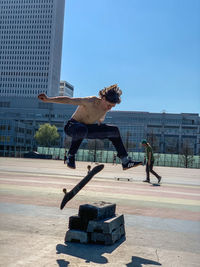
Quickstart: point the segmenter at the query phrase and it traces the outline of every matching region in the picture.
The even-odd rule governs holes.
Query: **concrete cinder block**
[[[68,226],[70,230],[84,230],[80,228],[82,228],[81,220],[79,216],[77,215],[73,215],[75,216],[70,216],[69,219],[69,224]]]
[[[107,218],[111,218],[111,217],[115,216],[116,206],[116,204],[108,203],[110,202],[104,202],[102,201],[100,202],[89,204],[80,205],[79,208],[79,213],[78,215],[88,221],[91,220],[99,220]]]
[[[65,238],[65,242],[73,242],[88,243],[88,233],[83,231],[75,230],[68,230],[66,233]]]
[[[100,233],[97,232],[91,233],[91,242],[97,243],[101,243],[105,245],[111,245],[115,243],[117,241],[122,237],[125,236],[125,230],[124,225],[121,225],[119,228],[115,229],[112,233],[108,234]]]
[[[116,228],[117,230],[120,226],[124,225],[124,215],[118,215],[112,218],[101,220],[91,220],[88,222],[87,231],[87,232],[91,232],[108,233],[112,233]]]
[[[69,219],[69,223],[68,228],[71,230],[78,230],[85,231],[87,230],[88,222],[85,218],[81,218],[80,216],[76,215],[72,216],[70,216]]]

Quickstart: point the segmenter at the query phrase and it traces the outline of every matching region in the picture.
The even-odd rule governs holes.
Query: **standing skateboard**
[[[87,183],[92,179],[92,177],[102,170],[104,167],[104,165],[102,164],[97,166],[95,166],[81,181],[70,191],[68,193],[64,187],[63,191],[65,194],[65,195],[61,203],[60,208],[61,209],[63,209],[67,202],[71,200]]]

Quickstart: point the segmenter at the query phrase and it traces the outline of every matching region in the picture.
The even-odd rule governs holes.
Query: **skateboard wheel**
[[[63,193],[66,194],[67,192],[66,188],[63,188]]]

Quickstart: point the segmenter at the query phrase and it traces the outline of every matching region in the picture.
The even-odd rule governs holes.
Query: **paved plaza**
[[[151,176],[152,185],[141,182],[145,179],[145,167],[143,166],[124,171],[120,165],[105,164],[104,169],[94,177],[66,206],[63,210],[58,209],[63,196],[62,190],[65,186],[69,190],[81,180],[87,173],[88,162],[77,162],[77,170],[71,170],[59,160],[49,160],[14,158],[0,158],[0,266],[8,267],[13,266],[49,266],[58,266],[62,267],[71,266],[83,267],[90,266],[109,266],[118,267],[125,266],[132,267],[152,266],[175,267],[200,267],[200,170],[196,169],[171,168],[167,167],[155,167],[155,171],[163,177],[160,186],[156,185],[157,179]],[[126,236],[111,246],[96,244],[64,243],[65,234],[68,229],[68,221],[69,217],[78,213],[79,204],[93,203],[99,201],[116,203],[116,214],[124,214]],[[94,162],[91,166],[95,166]]]

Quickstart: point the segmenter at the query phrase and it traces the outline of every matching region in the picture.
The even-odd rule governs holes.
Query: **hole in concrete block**
[[[105,241],[95,240],[97,241],[93,241],[91,242],[97,244],[101,245],[105,245]]]
[[[80,243],[80,240],[78,239],[71,239],[71,242],[78,243]]]
[[[100,229],[96,228],[98,229],[94,229],[94,232],[101,233],[103,233],[103,231],[104,230]]]

